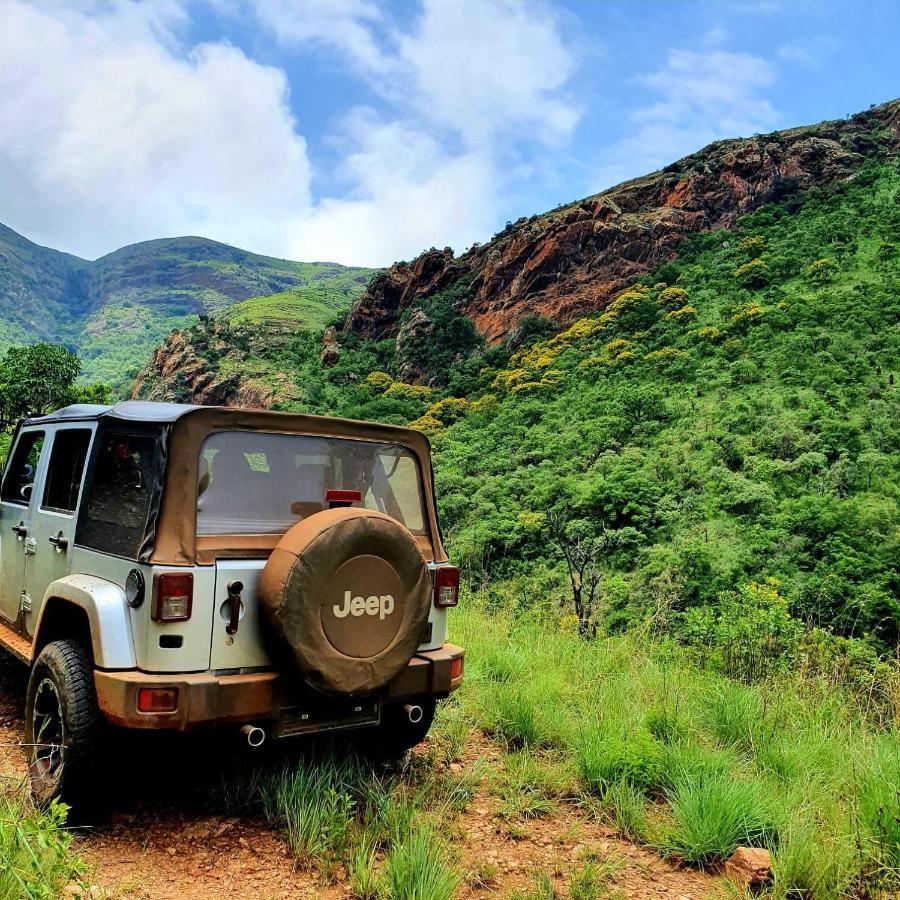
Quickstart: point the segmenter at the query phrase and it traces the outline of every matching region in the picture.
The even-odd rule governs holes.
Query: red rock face
[[[406,308],[465,277],[471,280],[471,300],[459,311],[471,317],[489,343],[498,343],[525,314],[541,314],[564,324],[580,316],[603,308],[616,294],[655,267],[673,258],[682,240],[696,232],[731,227],[739,217],[786,193],[849,178],[864,160],[900,154],[900,101],[893,101],[848,119],[747,139],[717,142],[663,170],[532,219],[519,221],[489,242],[455,258],[450,249],[428,251],[410,263],[398,263],[379,276],[353,307],[346,328],[364,336],[379,339],[396,334],[399,316]]]
[[[174,331],[158,346],[150,363],[139,373],[132,390],[132,399],[137,399],[252,408],[269,408],[276,399],[276,391],[270,386],[237,372],[229,375],[223,375],[198,354],[191,340],[189,331]],[[263,335],[254,335],[253,340],[265,343],[270,346],[278,341],[287,342],[290,333],[275,335],[271,331]],[[244,356],[238,351],[232,349],[233,362],[240,364]],[[220,350],[227,348],[227,341],[219,340],[215,347]],[[218,326],[212,326],[212,338],[216,339]],[[259,352],[259,346],[250,348]]]

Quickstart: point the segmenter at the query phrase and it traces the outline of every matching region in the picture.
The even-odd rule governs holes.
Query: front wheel
[[[96,786],[92,784],[100,721],[90,656],[78,641],[60,640],[48,644],[42,651],[32,667],[26,695],[26,740],[31,788],[35,801],[44,806],[57,797],[75,808],[86,805],[91,791]]]

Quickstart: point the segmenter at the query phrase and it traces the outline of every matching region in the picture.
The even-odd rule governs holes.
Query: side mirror
[[[21,497],[26,500],[30,500],[32,494],[33,488],[33,484],[27,484],[22,486],[20,490]]]

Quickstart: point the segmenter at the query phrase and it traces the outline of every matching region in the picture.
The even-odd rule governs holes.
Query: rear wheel
[[[395,759],[403,756],[406,752],[420,743],[425,739],[431,727],[435,713],[437,703],[433,700],[425,700],[382,707],[381,722],[373,731],[366,732],[360,744],[370,754],[386,759]],[[421,710],[421,719],[417,715],[416,710]],[[418,717],[418,721],[411,721],[410,711],[414,720]]]
[[[86,649],[77,641],[62,640],[48,644],[42,651],[32,667],[26,697],[26,740],[31,788],[35,801],[44,806],[57,797],[75,808],[85,806],[96,786],[93,782],[100,718],[94,684],[92,662]]]

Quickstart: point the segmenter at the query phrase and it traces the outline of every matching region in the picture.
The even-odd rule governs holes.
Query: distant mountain
[[[320,262],[303,263],[262,256],[204,238],[188,237],[154,240],[128,246],[92,262],[38,245],[0,224],[0,351],[9,345],[46,340],[63,343],[77,351],[84,362],[86,376],[118,384],[130,379],[162,338],[174,328],[190,325],[201,314],[224,314],[239,303],[242,321],[266,321],[268,310],[290,309],[293,327],[320,327],[347,310],[371,277],[373,271]],[[276,303],[263,300],[277,294]]]

